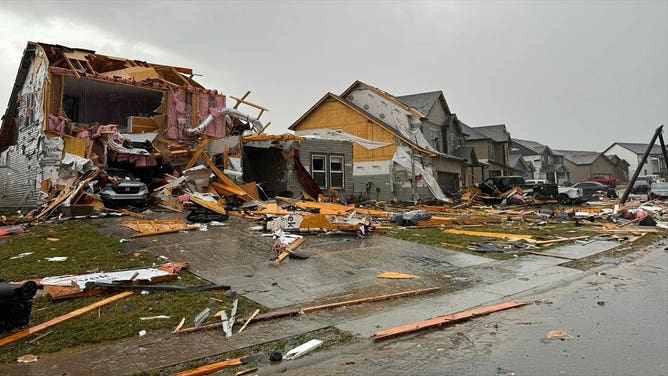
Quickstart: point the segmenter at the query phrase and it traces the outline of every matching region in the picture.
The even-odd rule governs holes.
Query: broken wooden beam
[[[325,309],[335,308],[337,307],[355,305],[370,302],[389,300],[401,297],[413,296],[427,294],[439,291],[441,287],[433,287],[424,289],[407,291],[396,293],[377,296],[344,301],[309,307],[302,308],[299,312],[306,313],[313,312]]]
[[[123,292],[108,298],[78,309],[61,316],[13,334],[4,338],[0,339],[0,346],[2,346],[16,341],[23,338],[51,327],[69,319],[79,316],[120,299],[124,298],[133,294],[130,290],[126,292]]]
[[[205,375],[219,371],[231,367],[246,364],[249,357],[245,356],[240,358],[230,359],[225,361],[214,363],[178,373],[172,374],[172,376],[198,376]]]
[[[550,245],[554,243],[559,243],[563,242],[579,240],[587,239],[591,236],[578,236],[576,237],[555,239],[551,240],[537,241],[534,242],[535,245]]]
[[[423,321],[400,326],[377,332],[373,335],[374,341],[378,341],[398,336],[416,332],[427,329],[434,328],[458,322],[499,311],[518,307],[526,305],[527,303],[513,301],[496,305],[479,308],[439,317]]]
[[[388,300],[404,297],[422,295],[436,292],[440,290],[440,287],[433,287],[424,289],[405,291],[396,293],[349,300],[320,305],[301,308],[281,310],[257,315],[253,318],[254,322],[266,321],[285,317],[298,315],[337,307],[355,305],[365,303]],[[181,334],[210,329],[218,328],[222,327],[222,323],[214,323],[198,327],[184,328],[176,330],[172,333],[177,333]],[[251,320],[250,319],[238,319],[235,324],[244,324]]]

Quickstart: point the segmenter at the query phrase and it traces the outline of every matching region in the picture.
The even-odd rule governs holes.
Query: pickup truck
[[[618,183],[617,179],[613,178],[608,178],[599,176],[595,176],[589,178],[580,180],[580,182],[585,182],[592,181],[607,185],[611,187],[615,188]]]
[[[558,186],[558,192],[557,199],[560,204],[576,204],[580,203],[584,201],[584,192],[582,188],[575,187],[571,186]],[[538,184],[546,184],[549,182],[546,180],[527,180],[526,183],[535,185]]]
[[[521,176],[498,176],[494,177],[490,177],[478,185],[478,188],[484,193],[490,195],[496,195],[507,191],[519,186],[525,194],[530,194],[535,199],[557,199],[559,194],[557,185],[556,184],[539,181],[527,181]]]

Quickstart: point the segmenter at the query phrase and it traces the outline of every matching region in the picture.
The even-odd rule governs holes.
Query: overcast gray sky
[[[442,89],[453,113],[470,126],[505,123],[514,138],[535,140],[553,148],[601,151],[614,142],[648,142],[656,128],[668,119],[668,1],[439,1],[435,2],[355,1],[160,1],[43,1],[0,2],[0,105],[4,114],[25,42],[36,41],[94,50],[98,53],[193,68],[204,86],[238,97],[251,90],[250,100],[270,109],[261,119],[272,122],[268,133],[281,133],[327,92],[339,94],[357,79],[398,96]]]

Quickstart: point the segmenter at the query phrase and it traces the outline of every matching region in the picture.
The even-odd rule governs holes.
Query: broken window
[[[327,188],[326,155],[321,155],[311,154],[311,174],[314,181],[318,184],[320,188]]]
[[[329,164],[330,188],[343,189],[344,178],[343,167],[343,156],[339,156],[329,155]]]

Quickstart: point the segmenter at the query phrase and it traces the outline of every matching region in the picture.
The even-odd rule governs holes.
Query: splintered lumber
[[[322,310],[344,306],[348,306],[366,303],[389,300],[397,298],[422,295],[436,292],[440,290],[440,287],[433,287],[424,289],[405,291],[391,294],[368,297],[325,304],[321,305],[292,309],[287,309],[260,314],[254,317],[254,322],[266,321],[286,317],[299,315]],[[173,331],[175,333],[187,333],[209,329],[219,328],[222,327],[222,323],[212,323],[214,324],[203,325],[198,327],[185,328]],[[249,319],[241,319],[237,320],[236,324],[244,324],[251,320]]]
[[[350,300],[338,302],[316,306],[306,307],[300,310],[301,313],[306,313],[343,306],[347,306],[360,304],[370,302],[374,302],[393,299],[401,297],[413,296],[426,294],[435,292],[440,290],[440,287],[434,287],[425,289],[406,291],[397,293]]]
[[[286,258],[296,249],[303,244],[305,240],[303,238],[299,238],[294,241],[286,246],[282,246],[278,249],[281,251],[276,260],[276,263],[280,263]]]
[[[202,196],[194,194],[190,196],[189,200],[197,204],[214,212],[225,215],[227,213],[224,207],[219,203],[208,200]]]
[[[577,236],[579,237],[563,238],[555,239],[551,240],[539,241],[535,241],[534,244],[539,245],[550,245],[554,243],[559,243],[563,242],[579,240],[587,239],[591,236]]]
[[[191,159],[184,168],[184,170],[190,169],[191,168],[195,165],[203,151],[205,151],[210,141],[210,139],[209,138],[205,138],[200,144],[196,151],[194,153]]]
[[[531,235],[517,234],[503,233],[489,232],[475,231],[452,229],[447,229],[443,231],[446,232],[444,233],[463,235],[481,237],[508,239],[512,241],[525,240],[533,243],[535,241]]]
[[[126,291],[84,307],[78,309],[43,323],[13,334],[4,338],[0,339],[0,346],[2,346],[16,341],[51,327],[65,321],[101,307],[120,299],[124,298],[133,294],[131,291]]]
[[[219,185],[227,191],[232,192],[240,198],[246,201],[251,201],[255,199],[249,195],[221,171],[204,151],[201,156],[209,167],[217,177],[221,180],[222,184],[219,183],[218,186],[214,185],[214,188],[218,188]]]
[[[378,341],[423,330],[451,324],[472,318],[500,311],[518,307],[526,305],[527,303],[513,301],[496,305],[479,308],[423,321],[396,327],[377,332],[373,335],[374,341]]]
[[[239,329],[238,333],[241,333],[247,326],[250,322],[254,318],[259,314],[260,310],[258,307],[253,313],[245,322],[241,328]]]
[[[230,367],[237,366],[247,363],[249,356],[232,359],[207,365],[193,369],[173,374],[171,376],[198,376],[210,374]]]

